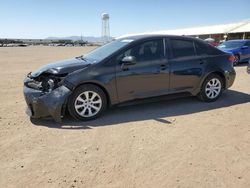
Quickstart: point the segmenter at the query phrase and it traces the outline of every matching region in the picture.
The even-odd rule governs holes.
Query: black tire
[[[107,99],[106,95],[103,90],[99,87],[95,85],[89,84],[85,84],[87,85],[82,85],[77,88],[69,98],[68,103],[68,110],[71,116],[77,120],[86,121],[90,120],[95,119],[98,117],[106,110],[107,106]],[[93,109],[94,108],[83,106],[82,109],[82,113],[84,110],[85,113],[82,114],[84,115],[80,115],[79,111],[81,110],[79,107],[77,111],[75,104],[76,106],[79,101],[79,97],[83,100],[82,95],[85,96],[84,93],[86,93],[86,92],[91,94],[92,93],[93,93],[97,94],[98,98],[98,101],[100,98],[101,102],[101,106],[99,106],[97,107],[101,109],[92,116],[86,117],[84,117],[86,112],[85,112],[86,111],[90,112],[89,109],[84,109],[87,108],[92,108],[91,113]],[[83,103],[79,105],[85,105],[85,102],[81,102]],[[83,101],[87,101],[86,97]],[[94,103],[96,101],[92,102]],[[88,104],[89,106],[90,104],[90,103]],[[91,104],[93,106],[94,104]]]
[[[239,64],[240,60],[240,56],[237,54],[233,56],[235,56],[235,61],[233,63],[234,66],[237,66]]]
[[[197,95],[200,100],[206,102],[213,102],[217,100],[220,96],[222,92],[224,87],[224,83],[222,78],[220,78],[222,77],[216,74],[210,74],[204,81],[202,85],[202,87],[200,93]],[[216,97],[213,98],[209,97],[207,92],[206,89],[209,89],[209,85],[207,85],[213,83],[212,80],[218,80],[220,82],[220,90],[219,89],[217,90],[215,90],[219,93],[217,95],[216,93]],[[219,92],[218,91],[219,90],[220,91]]]

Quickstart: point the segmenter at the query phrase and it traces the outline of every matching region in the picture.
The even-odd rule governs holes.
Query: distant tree
[[[73,44],[72,40],[59,40],[58,43],[65,44]]]
[[[74,45],[78,45],[83,46],[89,43],[86,41],[80,40],[76,40],[78,41],[74,41]]]

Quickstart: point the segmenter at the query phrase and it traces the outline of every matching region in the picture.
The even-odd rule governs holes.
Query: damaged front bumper
[[[63,117],[66,105],[67,100],[70,94],[72,93],[71,90],[66,87],[66,86],[62,85],[55,89],[50,92],[45,92],[25,86],[23,90],[26,102],[28,106],[28,110],[26,110],[27,114],[34,118],[38,118],[47,117],[51,116],[55,121],[60,122],[62,121],[62,117]]]

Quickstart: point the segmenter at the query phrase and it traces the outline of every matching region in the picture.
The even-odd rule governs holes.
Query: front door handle
[[[160,65],[161,69],[162,70],[166,70],[167,67],[168,69],[168,65],[166,64],[162,64]]]

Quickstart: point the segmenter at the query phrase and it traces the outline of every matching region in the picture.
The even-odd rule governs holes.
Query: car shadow
[[[250,102],[250,95],[248,94],[232,90],[226,90],[222,95],[216,102],[208,103],[199,101],[194,97],[188,97],[169,100],[163,100],[159,98],[159,100],[152,102],[148,102],[141,104],[119,107],[111,108],[102,116],[95,120],[84,122],[74,120],[68,116],[64,118],[62,123],[57,123],[51,119],[33,119],[31,120],[34,125],[41,126],[45,126],[50,128],[71,129],[90,129],[96,127],[103,126],[114,125],[131,122],[149,120],[154,120],[166,124],[170,124],[173,122],[167,117],[186,115],[222,108],[224,108],[236,105]]]
[[[237,65],[234,67],[244,67],[248,66],[248,62],[242,62]]]

